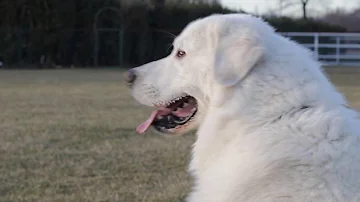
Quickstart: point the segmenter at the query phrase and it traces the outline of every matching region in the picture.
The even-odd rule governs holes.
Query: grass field
[[[88,201],[95,202],[106,201],[113,202],[168,201],[179,201],[186,195],[190,188],[191,180],[187,173],[187,167],[191,146],[195,138],[192,134],[175,138],[165,137],[154,134],[140,135],[136,134],[134,128],[142,121],[146,119],[150,110],[134,102],[122,81],[121,70],[80,70],[46,70],[0,71],[0,201],[32,201],[36,202],[49,201],[84,202]],[[360,107],[360,71],[349,70],[345,71],[340,71],[333,69],[330,74],[331,78],[350,100],[354,107]]]

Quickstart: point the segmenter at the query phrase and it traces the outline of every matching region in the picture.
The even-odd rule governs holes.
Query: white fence
[[[290,32],[286,33],[279,33],[284,36],[289,38],[299,43],[312,50],[314,53],[315,58],[322,62],[325,65],[348,66],[360,66],[360,33],[307,33]]]

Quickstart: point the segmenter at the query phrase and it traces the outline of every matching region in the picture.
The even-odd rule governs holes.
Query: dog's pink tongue
[[[136,130],[138,133],[142,134],[148,130],[148,127],[149,129],[151,125],[158,113],[158,110],[154,111],[153,111],[148,119],[137,127]]]
[[[136,130],[138,133],[142,134],[148,130],[153,122],[157,116],[169,114],[171,111],[171,109],[165,108],[161,108],[161,109],[153,111],[148,119],[137,127]]]

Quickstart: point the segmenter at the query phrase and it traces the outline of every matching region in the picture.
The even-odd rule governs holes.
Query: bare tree
[[[307,7],[310,0],[301,0],[302,7],[303,19],[305,19],[306,21],[307,17]]]
[[[323,8],[327,8],[326,4],[330,4],[328,3],[332,1],[330,0],[278,0],[278,10],[281,14],[284,10],[297,6],[295,7],[300,6],[301,8],[302,14],[302,18],[306,20],[308,17],[309,6],[310,2],[321,4]]]

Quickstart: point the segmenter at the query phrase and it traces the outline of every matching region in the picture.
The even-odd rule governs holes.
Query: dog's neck
[[[220,151],[229,144],[241,144],[236,139],[240,136],[247,137],[247,143],[258,142],[259,138],[249,135],[276,122],[283,120],[292,120],[286,118],[286,116],[297,117],[307,111],[320,109],[324,111],[338,108],[345,104],[344,98],[335,91],[329,90],[329,83],[326,78],[311,71],[308,75],[302,72],[302,77],[297,78],[293,76],[282,75],[277,72],[261,71],[261,69],[251,74],[236,87],[230,88],[225,88],[221,86],[214,87],[214,95],[210,101],[210,106],[207,111],[204,119],[197,133],[197,140],[193,151],[196,155],[189,169],[194,172],[207,169],[209,160],[215,158],[218,152],[211,153],[210,151]],[[296,119],[291,122],[284,122],[285,129],[287,124],[292,123],[297,124]],[[296,71],[290,72],[285,72],[285,74],[296,74]],[[325,101],[323,99],[330,99]]]
[[[227,113],[233,117],[237,117],[246,123],[246,125],[255,125],[259,126],[278,119],[282,116],[289,114],[304,108],[317,107],[328,107],[326,106],[318,106],[325,103],[328,105],[342,105],[347,103],[341,95],[328,90],[325,86],[331,85],[327,79],[317,69],[311,70],[305,69],[285,71],[281,70],[271,72],[266,68],[256,70],[235,87],[227,88],[220,86],[214,87],[214,96],[210,103],[209,114],[214,109],[221,109],[224,115]],[[331,97],[331,100],[322,101],[323,99]],[[302,77],[297,78],[293,75],[302,75]],[[301,74],[296,72],[301,71]]]

